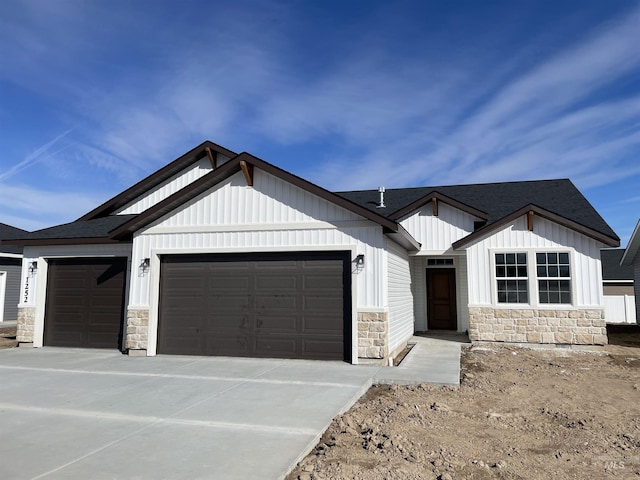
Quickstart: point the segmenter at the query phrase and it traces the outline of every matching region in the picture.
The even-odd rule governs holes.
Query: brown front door
[[[457,329],[456,297],[455,280],[455,269],[439,269],[427,269],[427,303],[428,329],[449,329],[453,330]]]

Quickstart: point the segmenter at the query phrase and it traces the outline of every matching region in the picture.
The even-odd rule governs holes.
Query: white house
[[[184,354],[330,359],[385,362],[402,350],[414,332],[441,328],[467,332],[471,340],[574,344],[605,344],[606,338],[599,249],[619,245],[619,238],[569,180],[553,180],[333,193],[246,153],[237,154],[207,141],[74,222],[38,231],[17,243],[24,245],[23,294],[19,308],[18,341],[26,345],[118,348],[137,355]]]
[[[639,220],[630,239],[624,254],[620,262],[622,266],[632,266],[633,268],[635,300],[636,314],[636,322],[640,325],[640,220]]]

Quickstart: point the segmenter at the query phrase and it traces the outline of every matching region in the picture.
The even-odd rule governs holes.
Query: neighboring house
[[[621,261],[621,266],[630,266],[633,268],[636,316],[637,323],[640,324],[640,220],[639,220],[633,232]]]
[[[468,332],[471,340],[573,344],[606,344],[600,256],[600,248],[619,246],[619,238],[569,180],[553,180],[333,193],[246,153],[237,154],[207,141],[74,222],[35,232],[23,240],[25,260],[17,340],[38,347],[45,345],[122,348],[135,355],[182,354],[341,359],[354,363],[369,361],[385,362],[402,350],[415,331],[446,329]]]
[[[621,265],[621,260],[625,252],[625,249],[606,249],[601,251],[601,258],[605,312],[605,316],[607,323],[636,323],[636,309],[634,293],[633,267],[630,265]]]
[[[12,246],[3,244],[3,240],[6,240],[23,237],[29,233],[24,230],[1,223],[0,224],[0,323],[10,321],[15,321],[17,318],[22,264],[22,247],[18,246]]]

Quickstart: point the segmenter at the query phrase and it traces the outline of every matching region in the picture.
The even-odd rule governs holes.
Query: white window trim
[[[492,306],[497,308],[512,309],[521,309],[560,310],[565,309],[570,310],[575,309],[577,295],[575,270],[576,266],[575,253],[575,249],[564,247],[551,247],[523,248],[495,248],[489,249],[490,261],[490,281]],[[539,302],[539,293],[538,284],[537,267],[535,253],[569,253],[570,267],[571,303],[562,303],[552,304]],[[528,291],[529,303],[499,303],[498,299],[496,269],[495,254],[500,253],[527,253]]]

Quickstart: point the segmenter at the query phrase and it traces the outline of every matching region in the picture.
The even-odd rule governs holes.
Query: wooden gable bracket
[[[241,168],[248,186],[252,187],[253,185],[253,179],[254,167],[252,164],[248,164],[246,161],[240,161],[240,166]]]
[[[527,225],[528,231],[533,231],[534,229],[534,214],[533,210],[529,210],[527,214]]]
[[[436,197],[432,197],[433,215],[437,217],[438,215],[438,201]]]
[[[206,152],[212,167],[214,170],[217,166],[217,153],[214,157],[214,155],[210,147],[206,147],[205,150]]]

